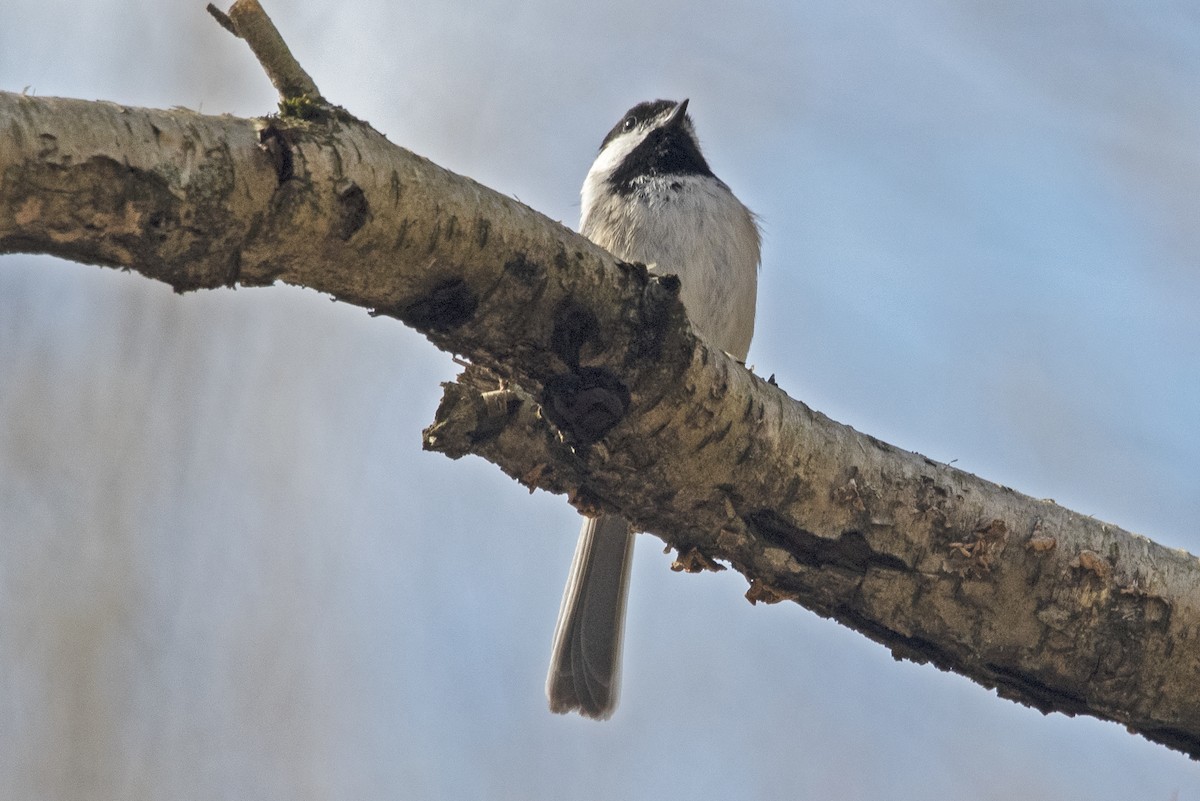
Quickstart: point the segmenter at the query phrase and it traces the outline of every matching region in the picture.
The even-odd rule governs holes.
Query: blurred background
[[[551,635],[579,523],[564,499],[524,490],[478,458],[454,462],[419,449],[452,360],[400,324],[292,287],[178,295],[141,277],[30,255],[0,260],[0,796],[4,799],[1089,799],[1200,799],[1200,765],[1105,722],[1040,715],[936,668],[895,662],[884,648],[793,605],[750,607],[738,574],[675,575],[657,540],[641,539],[633,577],[622,706],[607,724],[549,714],[542,693]],[[1114,0],[676,3],[479,0],[468,9],[436,2],[268,0],[268,9],[323,93],[409,148],[575,226],[579,187],[602,136],[636,100],[687,97],[712,167],[763,220],[766,240],[753,364],[800,400],[879,438],[1196,553],[1200,540],[1200,7],[1190,0],[1132,5]],[[275,96],[249,52],[192,2],[7,0],[0,35],[0,89],[251,116],[273,111]]]

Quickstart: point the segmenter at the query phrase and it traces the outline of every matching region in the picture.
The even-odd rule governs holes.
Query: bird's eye
[[[636,123],[635,117],[631,115],[627,117],[624,121],[623,126],[623,131],[629,131],[633,129]]]

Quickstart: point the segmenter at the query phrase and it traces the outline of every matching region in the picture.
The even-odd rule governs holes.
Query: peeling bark
[[[1200,758],[1200,568],[1195,557],[876,440],[815,412],[695,337],[678,300],[678,282],[623,263],[534,211],[393,145],[367,125],[327,107],[310,119],[241,119],[0,93],[0,252],[32,251],[137,271],[181,290],[282,282],[306,286],[404,322],[473,364],[447,393],[424,444],[453,457],[475,452],[528,486],[566,494],[578,508],[617,511],[680,550],[680,569],[703,569],[725,561],[748,577],[751,601],[795,600],[888,646],[896,656],[955,671],[1036,709],[1112,719],[1153,740]]]

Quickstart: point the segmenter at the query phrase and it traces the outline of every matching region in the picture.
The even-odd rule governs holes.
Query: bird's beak
[[[676,127],[681,126],[686,116],[686,111],[689,103],[689,99],[684,99],[675,108],[663,124],[663,128]]]

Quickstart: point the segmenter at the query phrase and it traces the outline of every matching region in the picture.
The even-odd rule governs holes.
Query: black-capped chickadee
[[[624,261],[645,263],[652,272],[677,275],[681,282],[681,297],[693,325],[708,341],[739,359],[746,358],[753,331],[761,237],[754,216],[712,172],[701,152],[685,101],[659,101],[641,103],[630,109],[605,138],[583,184],[580,233]],[[551,711],[563,713],[574,710],[598,720],[610,717],[617,704],[621,645],[633,541],[630,524],[619,516],[603,515],[584,522],[564,594],[554,638],[547,690]]]

